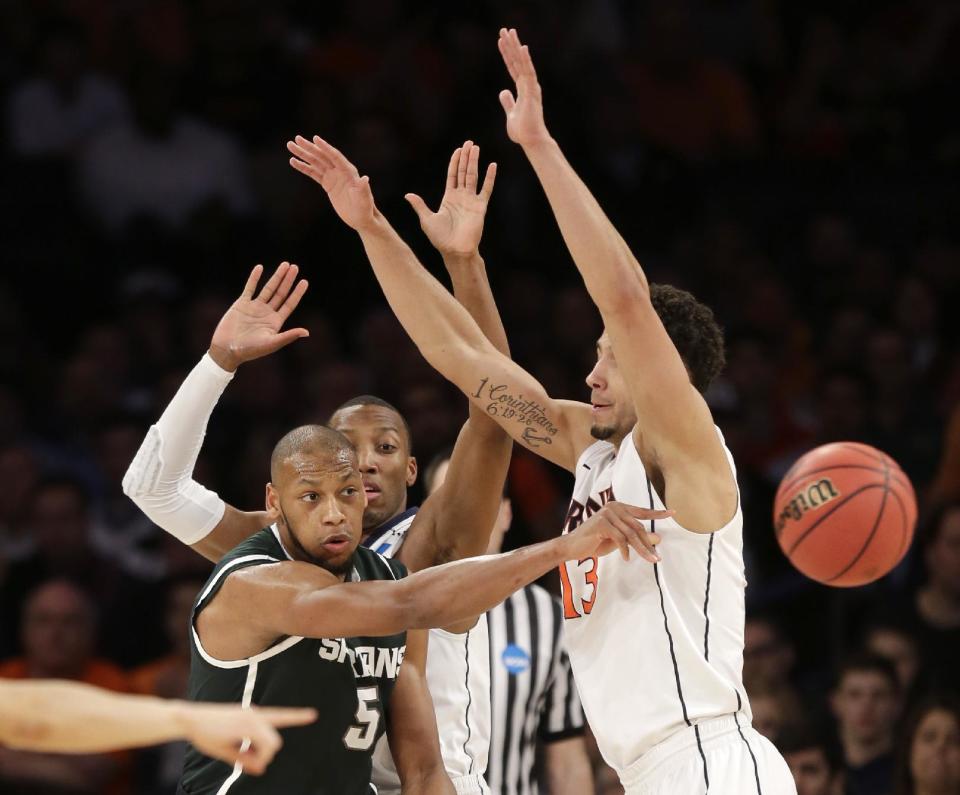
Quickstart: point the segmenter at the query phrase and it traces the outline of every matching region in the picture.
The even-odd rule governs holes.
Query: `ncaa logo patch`
[[[501,656],[501,660],[508,671],[511,675],[518,675],[528,670],[530,666],[530,656],[525,650],[514,644],[510,644],[504,650]]]

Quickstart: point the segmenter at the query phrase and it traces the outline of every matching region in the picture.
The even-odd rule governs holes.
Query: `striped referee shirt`
[[[583,734],[585,721],[563,640],[561,603],[540,586],[530,585],[515,593],[488,613],[492,709],[491,743],[486,778],[494,795],[538,795],[536,762],[538,742],[551,742]]]

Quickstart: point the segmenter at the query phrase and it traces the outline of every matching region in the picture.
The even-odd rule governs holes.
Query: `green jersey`
[[[188,696],[191,701],[228,702],[264,706],[316,707],[320,717],[316,723],[282,730],[284,744],[263,776],[248,776],[237,767],[207,757],[191,746],[188,750],[178,792],[184,795],[242,795],[255,793],[293,795],[369,795],[373,746],[385,730],[385,717],[405,650],[406,633],[385,637],[326,638],[281,637],[274,645],[250,658],[232,661],[217,660],[204,650],[195,627],[196,616],[211,602],[229,575],[244,568],[290,560],[276,528],[265,528],[236,547],[220,561],[196,601],[191,628],[192,655]],[[351,580],[390,580],[406,576],[404,566],[361,546],[356,550]]]

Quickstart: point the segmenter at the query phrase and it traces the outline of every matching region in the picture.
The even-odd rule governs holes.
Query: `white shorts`
[[[758,733],[740,716],[729,716],[701,722],[695,727],[686,728],[654,747],[624,771],[621,779],[626,795],[752,795],[796,795],[797,791],[792,775],[783,757],[767,739]]]

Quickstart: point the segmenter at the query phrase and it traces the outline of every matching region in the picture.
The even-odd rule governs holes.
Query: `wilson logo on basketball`
[[[817,509],[839,497],[840,493],[829,478],[822,478],[805,486],[785,505],[778,515],[775,525],[777,536],[781,533],[789,520],[798,521],[810,510]]]

